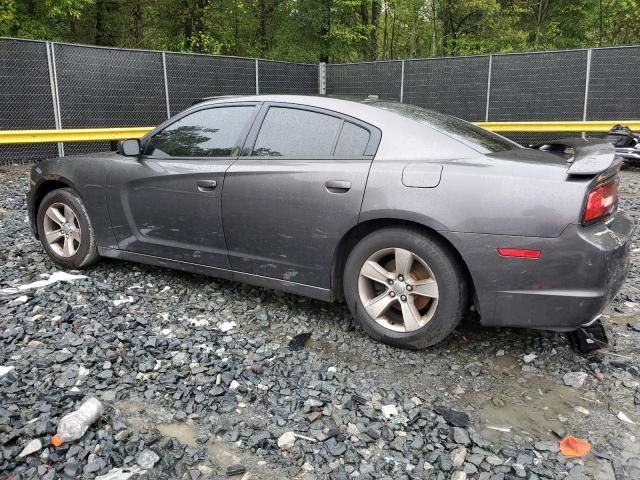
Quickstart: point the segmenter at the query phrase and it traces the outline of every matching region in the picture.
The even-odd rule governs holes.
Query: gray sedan
[[[44,160],[33,167],[28,202],[32,228],[51,258],[62,267],[74,269],[89,266],[101,256],[164,266],[283,290],[327,301],[344,299],[363,329],[375,338],[397,347],[424,348],[446,338],[473,302],[483,325],[523,327],[569,331],[596,321],[625,278],[634,226],[629,217],[617,211],[619,159],[606,141],[566,140],[531,150],[463,121],[413,106],[376,101],[358,102],[319,97],[289,96],[254,96],[212,99],[197,104],[160,125],[141,140],[123,140],[118,152]]]

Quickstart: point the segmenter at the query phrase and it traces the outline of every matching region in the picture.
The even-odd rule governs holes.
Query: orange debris
[[[590,453],[591,449],[591,445],[588,440],[580,439],[570,435],[560,441],[560,451],[563,455],[568,456],[577,457],[581,457],[585,456]]]
[[[64,439],[61,435],[57,434],[51,438],[51,443],[54,447],[58,448],[62,446],[64,443]]]

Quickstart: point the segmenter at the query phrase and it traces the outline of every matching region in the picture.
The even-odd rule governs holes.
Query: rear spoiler
[[[578,138],[566,138],[552,141],[537,145],[533,148],[549,151],[560,151],[567,154],[567,149],[573,150],[573,153],[568,160],[569,166],[567,170],[567,174],[572,175],[596,175],[616,165],[622,163],[622,159],[616,155],[615,147],[611,143],[606,140],[592,138],[588,139]]]

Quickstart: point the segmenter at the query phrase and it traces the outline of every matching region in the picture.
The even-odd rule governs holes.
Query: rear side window
[[[360,156],[364,155],[365,150],[368,144],[370,135],[368,130],[346,121],[343,125],[335,150],[335,156]]]
[[[254,156],[319,157],[330,156],[338,130],[340,126],[341,120],[335,117],[315,112],[291,108],[270,107],[260,129],[253,151]]]
[[[152,137],[146,147],[145,154],[150,156],[161,157],[227,157],[236,155],[241,134],[255,111],[255,106],[236,106],[232,107],[220,107],[197,111],[180,119]]]

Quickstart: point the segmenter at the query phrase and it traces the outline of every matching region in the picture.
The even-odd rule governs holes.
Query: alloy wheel
[[[58,202],[51,205],[47,208],[44,218],[44,233],[47,243],[53,252],[57,255],[64,258],[72,257],[77,251],[81,242],[81,231],[77,216],[71,207],[63,203]]]
[[[385,328],[399,332],[411,332],[424,327],[432,318],[437,307],[439,293],[436,278],[426,262],[413,252],[400,248],[386,248],[376,252],[367,259],[361,268],[358,281],[358,289],[361,301],[366,311],[377,323]]]

